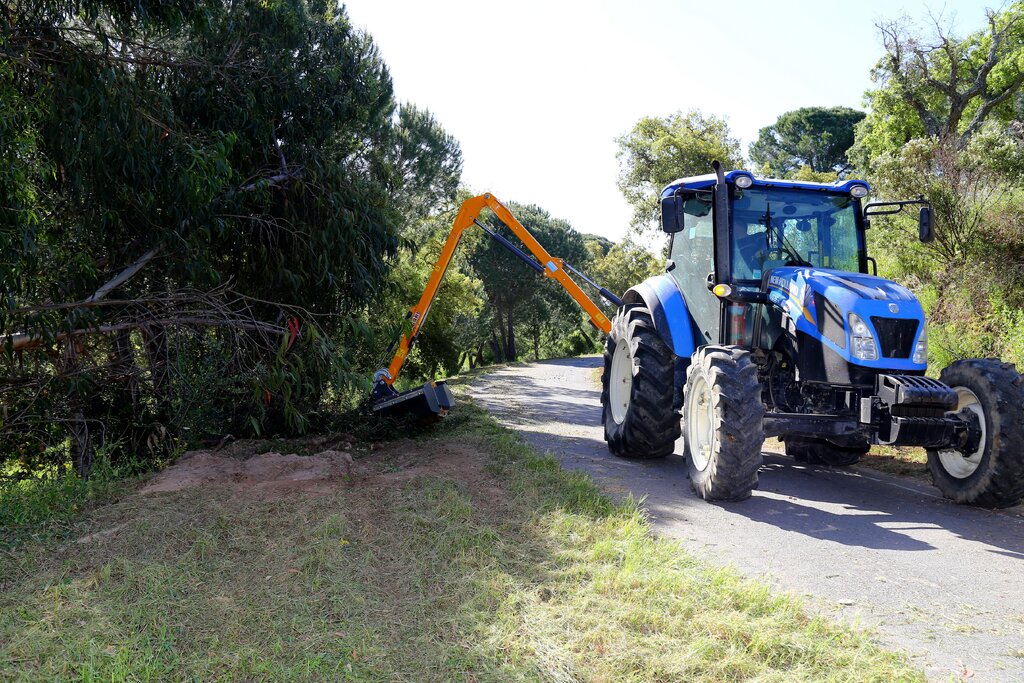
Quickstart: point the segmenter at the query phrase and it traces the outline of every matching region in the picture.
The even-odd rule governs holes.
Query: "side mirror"
[[[926,243],[930,242],[934,239],[934,235],[932,225],[932,210],[930,206],[925,206],[920,209],[919,220],[919,238],[922,243]]]
[[[677,195],[672,195],[661,200],[661,226],[664,233],[673,234],[681,231],[684,227],[683,212],[683,207],[684,203],[683,198]]]

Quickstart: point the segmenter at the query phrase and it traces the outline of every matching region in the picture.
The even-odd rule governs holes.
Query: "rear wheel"
[[[823,439],[787,436],[784,441],[786,454],[792,457],[798,462],[813,464],[822,464],[832,467],[842,467],[854,465],[867,453],[870,447],[867,443],[853,447],[835,445]]]
[[[940,380],[955,390],[958,397],[957,411],[967,418],[976,420],[980,431],[978,445],[967,452],[954,448],[928,450],[928,466],[935,484],[945,496],[957,502],[996,508],[1012,506],[1024,499],[1024,377],[1018,373],[1013,365],[990,359],[975,359],[955,362],[940,373]]]
[[[634,459],[660,458],[672,453],[680,432],[679,415],[673,408],[674,370],[674,356],[657,333],[648,309],[641,307],[622,308],[613,320],[611,331],[606,341],[602,379],[602,403],[605,438],[611,452],[622,457]]]
[[[687,374],[683,410],[683,430],[685,434],[685,448],[691,484],[697,494],[707,500],[741,500],[749,497],[758,484],[758,471],[762,462],[764,408],[756,369],[748,351],[733,346],[705,346],[696,352]]]

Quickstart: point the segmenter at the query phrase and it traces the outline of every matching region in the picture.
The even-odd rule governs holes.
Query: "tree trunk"
[[[89,430],[89,425],[81,410],[77,410],[69,427],[71,442],[71,457],[75,472],[83,479],[88,479],[93,462],[94,456]]]
[[[70,439],[70,455],[75,472],[84,479],[88,479],[93,461],[93,450],[89,430],[89,425],[85,417],[82,406],[82,397],[74,390],[69,397],[73,412],[72,417],[68,424],[68,428]],[[61,360],[61,372],[66,376],[70,376],[78,372],[81,368],[76,347],[77,340],[72,338],[65,342]]]
[[[505,325],[501,307],[496,300],[494,304],[498,332],[496,335],[492,330],[492,339],[497,339],[497,349],[495,354],[496,362],[503,362],[509,358],[508,349],[505,338]]]
[[[513,311],[511,303],[509,306],[507,317],[507,330],[506,353],[509,362],[514,362],[518,356],[515,337],[513,321]]]
[[[162,325],[154,325],[141,328],[149,365],[153,391],[158,403],[160,419],[165,422],[170,415],[170,396],[171,392],[170,381],[170,354],[167,333],[167,327]]]
[[[491,347],[495,358],[495,363],[500,363],[504,360],[500,343],[496,335],[492,332],[492,336],[490,342]]]
[[[131,330],[120,330],[114,333],[112,356],[113,365],[116,370],[116,377],[123,382],[130,397],[131,403],[134,407],[138,400],[138,379],[140,372],[135,360],[135,355],[131,343]]]
[[[534,326],[533,331],[534,351],[535,361],[539,361],[540,326]]]

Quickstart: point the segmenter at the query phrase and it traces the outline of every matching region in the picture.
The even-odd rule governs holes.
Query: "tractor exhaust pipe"
[[[729,209],[729,189],[720,161],[714,160],[712,165],[717,177],[713,198],[715,212],[715,223],[714,227],[716,243],[720,245],[728,245],[730,220],[728,215]],[[731,275],[731,254],[729,249],[716,249],[715,276],[715,282],[723,282]]]

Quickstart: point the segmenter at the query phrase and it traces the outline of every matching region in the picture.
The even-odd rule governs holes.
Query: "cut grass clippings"
[[[0,555],[0,680],[198,680],[493,681],[923,681],[903,656],[880,648],[864,633],[807,614],[794,598],[693,559],[676,541],[655,537],[636,502],[613,503],[583,474],[562,470],[553,458],[540,456],[463,397],[457,411],[427,439],[393,446],[426,462],[451,444],[472,455],[445,468],[407,469],[389,479],[354,481],[331,495],[273,500],[246,499],[209,487],[152,496],[131,496],[88,513],[89,528],[116,531],[86,542],[32,541]],[[387,457],[386,448],[366,458]]]

